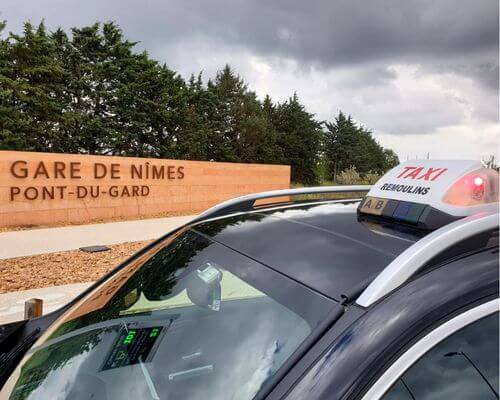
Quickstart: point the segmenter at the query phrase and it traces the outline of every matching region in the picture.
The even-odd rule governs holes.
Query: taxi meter
[[[443,160],[414,160],[402,163],[385,174],[371,189],[358,209],[359,214],[386,218],[416,225],[423,228],[434,229],[446,224],[454,220],[480,212],[498,211],[499,191],[499,175],[496,170],[484,168],[479,161]]]

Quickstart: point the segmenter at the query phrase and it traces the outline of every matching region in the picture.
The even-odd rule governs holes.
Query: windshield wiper
[[[151,395],[153,399],[154,400],[160,400],[160,397],[159,397],[151,377],[142,359],[139,359],[139,364],[143,373],[144,376]]]

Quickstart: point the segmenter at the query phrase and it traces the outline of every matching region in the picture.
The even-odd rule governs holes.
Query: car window
[[[386,394],[382,399],[387,400],[401,399],[406,400],[426,400],[449,399],[457,400],[480,399],[485,400],[498,398],[499,384],[499,321],[498,312],[475,322],[455,333],[437,345],[416,362],[396,383]]]
[[[414,399],[408,388],[404,384],[403,380],[399,379],[393,386],[388,393],[384,396],[383,400],[414,400]]]
[[[12,388],[9,399],[130,399],[252,399],[267,382],[271,381],[280,368],[323,321],[336,303],[329,301],[279,274],[228,248],[192,231],[186,231],[144,261],[127,266],[72,309],[29,352],[5,386]]]

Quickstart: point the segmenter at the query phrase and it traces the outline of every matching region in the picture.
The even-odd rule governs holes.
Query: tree
[[[68,135],[78,148],[80,152],[92,154],[101,154],[112,153],[116,144],[119,149],[121,142],[117,134],[117,123],[112,104],[116,99],[120,78],[125,71],[134,43],[124,41],[120,30],[114,23],[108,23],[101,26],[97,23],[91,26],[78,29],[72,28],[72,38],[68,57],[71,80],[67,87],[72,99],[69,111],[71,116]]]
[[[307,184],[312,184],[317,183],[318,179],[317,172],[317,167],[319,159],[321,134],[320,125],[314,118],[313,114],[308,113],[300,102],[296,93],[284,103],[277,106],[274,114],[273,123],[277,132],[278,142],[283,154],[282,163],[291,165],[292,173],[292,181]]]
[[[381,174],[399,163],[397,155],[391,150],[383,148],[372,136],[372,132],[354,122],[351,116],[347,116],[340,111],[333,122],[325,122],[326,131],[324,133],[324,156],[328,178],[335,180],[337,176],[340,172],[354,167],[362,175],[370,173]]]
[[[213,106],[210,111],[211,130],[208,138],[209,142],[209,158],[216,161],[238,161],[237,147],[241,132],[240,129],[242,121],[245,117],[245,105],[247,93],[247,87],[243,80],[233,72],[228,64],[222,70],[217,73],[214,81],[209,80],[207,88],[213,102]]]
[[[276,163],[283,158],[283,154],[279,146],[277,133],[272,120],[273,106],[270,97],[266,96],[262,105],[258,100],[253,92],[248,92],[243,105],[244,109],[244,116],[240,122],[240,134],[237,146],[237,152],[238,158],[241,162],[262,163]]]
[[[391,149],[384,148],[383,153],[384,151],[384,172],[398,165],[400,162],[399,158],[395,152]]]
[[[327,172],[329,172],[328,178],[335,180],[337,174],[355,165],[353,160],[358,149],[358,130],[350,116],[346,117],[345,113],[339,112],[333,122],[324,122],[327,130],[324,135],[324,155],[326,160]]]
[[[159,66],[156,62],[149,59],[146,53],[139,55],[132,55],[123,60],[123,65],[118,79],[116,96],[111,102],[111,107],[115,120],[116,141],[112,146],[112,154],[173,158],[175,153],[175,141],[176,135],[182,122],[182,111],[184,104],[185,83],[179,76],[165,66]]]
[[[201,72],[196,78],[192,75],[187,84],[184,99],[184,105],[182,109],[182,122],[176,135],[175,148],[175,154],[177,158],[192,160],[211,160],[213,144],[210,140],[214,138],[211,119],[215,112],[213,99],[214,94],[210,92],[204,87]]]
[[[11,70],[12,66],[10,60],[10,44],[7,39],[1,36],[6,26],[6,21],[0,21],[0,149],[22,149],[24,142],[23,138],[16,135],[12,129],[15,125],[15,120],[21,117],[20,111],[14,107],[13,93],[10,88],[12,79],[7,77]]]
[[[2,101],[0,113],[2,117],[1,127],[2,137],[1,147],[20,150],[47,151],[61,151],[56,144],[61,142],[57,136],[57,127],[61,122],[64,104],[61,100],[61,94],[64,89],[63,82],[63,68],[56,56],[56,50],[53,42],[47,33],[43,21],[36,28],[29,23],[25,23],[22,35],[10,34],[7,41],[2,41],[2,50],[1,65],[2,71],[0,80]]]
[[[218,72],[214,81],[208,80],[207,92],[203,98],[211,103],[204,103],[203,107],[198,106],[208,117],[203,126],[204,138],[208,141],[207,156],[210,160],[223,161],[273,163],[277,162],[277,153],[281,154],[277,141],[277,136],[271,120],[254,92],[250,91],[244,81],[227,64],[222,70]],[[199,84],[195,89],[198,93],[201,89]]]

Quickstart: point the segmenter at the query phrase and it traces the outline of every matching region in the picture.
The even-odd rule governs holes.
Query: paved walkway
[[[172,217],[97,224],[17,231],[0,233],[0,259],[10,258],[57,252],[77,249],[81,247],[95,245],[109,245],[121,243],[154,239],[191,220],[195,216],[182,216],[178,217]]]
[[[24,319],[24,302],[31,298],[40,298],[44,300],[43,307],[43,314],[46,314],[59,308],[70,301],[89,286],[91,283],[76,284],[36,289],[0,294],[0,325]]]

